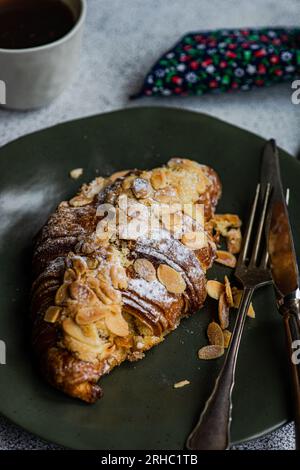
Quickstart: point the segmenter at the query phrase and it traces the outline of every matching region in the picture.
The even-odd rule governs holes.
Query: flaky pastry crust
[[[173,158],[165,166],[149,171],[135,170],[117,173],[108,178],[97,178],[91,183],[83,186],[78,194],[69,201],[62,202],[37,236],[34,249],[31,306],[33,326],[33,343],[42,373],[52,385],[69,395],[91,403],[101,397],[102,390],[98,383],[99,379],[125,360],[133,361],[142,358],[145,351],[162,341],[167,334],[176,328],[183,317],[195,312],[203,305],[206,295],[206,282],[205,273],[212,263],[215,255],[215,246],[209,233],[205,231],[205,237],[189,238],[190,229],[203,234],[204,227],[195,226],[194,213],[184,213],[184,229],[180,237],[175,237],[176,211],[171,221],[159,215],[159,236],[145,234],[135,237],[122,232],[122,198],[127,197],[130,204],[125,216],[129,225],[139,219],[143,226],[143,217],[136,206],[145,208],[146,212],[156,204],[161,208],[176,203],[193,205],[204,204],[205,223],[212,217],[221,192],[221,184],[215,171],[208,167],[183,158]],[[99,214],[99,206],[110,204],[115,210],[118,231],[111,231],[103,214]]]

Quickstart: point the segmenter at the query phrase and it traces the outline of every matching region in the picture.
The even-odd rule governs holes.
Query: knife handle
[[[299,351],[300,345],[300,325],[299,304],[296,302],[292,302],[287,305],[285,303],[283,314],[283,318],[286,336],[286,342],[290,372],[293,401],[295,426],[296,448],[298,451],[300,448],[300,353],[296,354],[297,348]]]

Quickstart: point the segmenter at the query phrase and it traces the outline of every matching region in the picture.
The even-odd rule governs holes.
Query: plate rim
[[[6,151],[6,148],[38,134],[46,133],[50,130],[58,128],[78,122],[92,120],[99,117],[138,111],[154,111],[158,112],[163,111],[167,113],[170,112],[177,112],[180,114],[192,114],[195,116],[202,116],[211,121],[217,121],[228,128],[232,128],[237,129],[243,133],[262,140],[264,141],[268,140],[263,136],[217,117],[211,115],[206,113],[176,106],[164,106],[157,105],[153,106],[136,106],[119,108],[102,113],[97,113],[57,123],[20,136],[6,143],[0,147],[0,162],[2,150]],[[23,424],[19,423],[17,418],[6,414],[0,410],[0,414],[11,424],[20,428],[27,433],[44,441],[45,444],[53,444],[68,449],[77,449],[80,447],[62,444],[54,438],[45,437],[43,431],[37,432],[25,427]],[[250,442],[262,437],[281,428],[292,421],[287,419],[263,431],[255,434],[246,439],[238,440],[231,442],[232,446]],[[278,150],[287,154],[279,158],[287,158],[297,162],[296,157],[280,146]]]

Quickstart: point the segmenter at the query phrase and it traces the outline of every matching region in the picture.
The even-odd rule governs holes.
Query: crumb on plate
[[[183,381],[180,381],[174,384],[174,387],[175,389],[184,387],[185,386],[190,384],[190,381],[186,380],[181,380]]]
[[[77,179],[82,176],[83,172],[83,168],[78,168],[71,170],[69,175],[70,175],[71,178],[76,180]]]

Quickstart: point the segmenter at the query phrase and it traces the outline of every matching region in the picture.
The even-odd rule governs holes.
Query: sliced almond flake
[[[242,237],[241,230],[238,228],[233,228],[228,231],[226,239],[227,241],[227,248],[229,252],[233,254],[237,254],[239,253],[241,249]]]
[[[112,267],[111,265],[110,274],[113,286],[115,289],[119,289],[123,290],[127,288],[128,284],[127,275],[126,276],[126,271],[123,266],[114,264]]]
[[[224,348],[224,339],[223,332],[219,324],[215,322],[211,322],[208,326],[207,333],[208,338],[211,345],[215,345]]]
[[[225,292],[223,292],[220,297],[218,307],[218,314],[221,328],[223,330],[227,328],[229,324],[229,306],[227,302]]]
[[[199,348],[198,355],[199,359],[209,360],[214,359],[221,357],[224,353],[224,348],[220,347],[222,346],[212,345],[207,345],[209,346],[205,346],[200,349]]]
[[[143,258],[140,258],[136,259],[133,265],[135,272],[142,278],[149,282],[154,281],[156,278],[156,271],[154,265],[147,259]]]
[[[49,306],[45,314],[44,319],[45,321],[51,323],[55,323],[58,319],[62,310],[62,308],[55,306]]]
[[[240,219],[237,215],[233,214],[215,214],[212,220],[215,230],[221,233],[222,236],[226,237],[230,228],[239,228],[241,225],[241,221]]]
[[[193,250],[199,250],[207,246],[207,240],[206,236],[204,232],[188,232],[183,234],[181,241],[184,245]]]
[[[224,265],[231,268],[235,268],[236,264],[236,257],[231,253],[227,251],[221,250],[217,250],[216,253],[216,257],[215,261],[220,264]]]
[[[159,202],[161,203],[168,204],[178,203],[179,201],[178,194],[176,188],[170,187],[172,186],[167,186],[167,187],[160,189],[155,192],[154,199]]]
[[[216,300],[219,300],[221,293],[224,292],[224,286],[221,282],[214,280],[209,280],[206,285],[206,289],[209,296],[210,297]]]
[[[80,195],[73,197],[69,202],[69,204],[73,207],[81,207],[85,206],[89,204],[93,201],[93,199],[92,197],[88,197],[84,195],[80,194]]]
[[[233,296],[230,283],[228,278],[226,275],[224,279],[225,283],[225,291],[227,303],[228,303],[229,307],[233,307],[234,303],[233,298]]]
[[[167,183],[166,171],[162,169],[155,169],[157,170],[153,170],[151,177],[151,183],[153,187],[155,190],[162,189],[166,187]]]
[[[91,305],[86,305],[79,308],[78,307],[77,313],[75,319],[77,324],[81,326],[83,325],[87,325],[95,322],[103,318],[104,318],[110,314],[110,307],[106,305],[99,302],[95,303],[97,304]]]
[[[181,380],[183,381],[180,381],[174,384],[174,387],[175,389],[184,387],[185,386],[190,384],[190,381],[186,380]]]
[[[110,315],[107,315],[105,319],[106,325],[109,330],[114,334],[117,336],[124,337],[128,335],[129,333],[129,328],[128,324],[124,318],[119,307],[120,306],[116,306],[114,313],[111,306],[111,311]]]
[[[68,291],[69,285],[66,283],[65,283],[61,285],[56,292],[55,297],[55,304],[57,305],[61,305],[67,300],[68,296]]]
[[[71,268],[70,268],[66,270],[64,274],[64,282],[71,282],[76,280],[77,279],[77,275],[75,271]]]
[[[241,301],[242,295],[242,290],[235,288],[234,287],[233,292],[234,308],[238,309]],[[251,318],[255,318],[255,311],[252,303],[251,301],[247,314],[247,316]]]
[[[157,270],[157,276],[159,280],[166,288],[170,293],[178,294],[182,294],[186,288],[186,284],[182,276],[179,272],[167,265],[161,263]]]
[[[227,349],[230,343],[231,338],[232,334],[229,330],[228,331],[227,329],[223,331],[224,343],[224,348]]]
[[[81,282],[77,281],[75,281],[70,285],[69,289],[70,295],[72,299],[86,305],[90,303],[94,303],[97,299],[96,294],[87,286]]]
[[[105,178],[101,177],[96,177],[95,179],[88,184],[84,184],[81,189],[83,196],[84,194],[87,198],[91,198],[93,199],[104,187],[107,183],[109,181]]]
[[[125,177],[130,171],[131,170],[124,170],[122,171],[118,171],[112,174],[109,178],[112,182],[114,182],[118,179]]]
[[[83,172],[83,168],[78,168],[71,170],[69,174],[71,178],[75,180],[82,176]]]
[[[100,343],[100,339],[96,333],[93,338],[91,335],[86,336],[80,326],[79,326],[70,318],[66,318],[62,323],[62,327],[65,333],[69,335],[80,342],[87,344],[93,345],[97,345]],[[96,329],[95,325],[91,325],[92,328]]]

